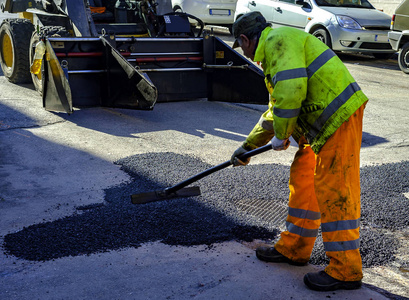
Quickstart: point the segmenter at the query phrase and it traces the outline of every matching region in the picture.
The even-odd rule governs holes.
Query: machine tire
[[[322,28],[318,28],[312,32],[312,35],[316,37],[330,48],[332,48],[331,38],[330,37],[326,29]]]
[[[60,26],[45,26],[40,29],[40,33],[34,32],[31,37],[30,42],[29,56],[30,66],[32,64],[35,52],[35,48],[36,44],[40,41],[40,37],[45,36],[43,37],[58,36],[66,37],[70,36],[69,32],[64,27]],[[42,69],[40,74],[38,75],[31,73],[31,78],[34,86],[37,92],[42,96],[43,90],[43,84],[42,80],[44,73],[44,64],[42,64]]]
[[[45,27],[40,28],[40,33],[39,31],[40,36],[53,37],[51,36],[65,37],[69,37],[70,35],[70,34],[65,27],[61,26],[43,26]]]
[[[402,48],[399,53],[398,58],[398,63],[400,68],[404,73],[409,74],[409,42],[408,42],[402,46]]]
[[[5,77],[12,83],[27,83],[31,81],[30,71],[29,54],[30,40],[34,27],[30,20],[19,18],[17,19],[5,19],[0,26],[0,64]]]

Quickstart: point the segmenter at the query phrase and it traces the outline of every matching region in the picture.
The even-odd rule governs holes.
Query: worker
[[[256,255],[261,260],[269,262],[304,265],[309,261],[320,225],[325,250],[330,262],[323,271],[308,273],[304,276],[304,283],[311,289],[321,291],[330,291],[340,289],[358,289],[361,285],[362,275],[362,263],[359,250],[360,206],[360,148],[361,144],[363,111],[368,100],[345,66],[333,51],[315,37],[298,29],[283,27],[272,29],[260,12],[251,12],[239,18],[233,25],[233,33],[235,40],[233,48],[240,47],[246,56],[255,62],[261,63],[265,77],[266,86],[270,93],[268,109],[261,117],[242,145],[232,155],[231,161],[235,166],[248,164],[250,160],[237,158],[242,154],[271,142],[273,150],[286,150],[290,144],[290,135],[299,145],[290,169],[288,213],[286,223],[286,231],[282,232],[279,239],[274,246],[261,246],[256,249]]]

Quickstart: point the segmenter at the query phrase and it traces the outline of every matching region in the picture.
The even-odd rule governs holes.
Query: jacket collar
[[[263,30],[259,39],[257,48],[255,53],[254,60],[256,62],[263,62],[263,61],[265,57],[265,42],[268,35],[271,30],[274,28],[268,27]]]

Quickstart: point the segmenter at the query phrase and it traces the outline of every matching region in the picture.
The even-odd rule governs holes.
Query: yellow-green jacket
[[[267,87],[271,96],[268,110],[263,114],[259,122],[250,133],[243,146],[247,149],[253,149],[268,143],[275,134],[280,139],[287,139],[292,135],[298,141],[299,135],[305,135],[314,152],[318,153],[329,137],[364,103],[368,100],[343,63],[326,45],[313,36],[298,29],[283,27],[275,29],[268,27],[261,34],[255,54],[254,61],[261,62]]]

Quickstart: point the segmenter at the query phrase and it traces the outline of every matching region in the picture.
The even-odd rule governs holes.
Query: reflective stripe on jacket
[[[296,132],[298,137],[301,133],[306,137],[314,152],[318,153],[327,140],[362,104],[368,100],[343,63],[326,45],[313,36],[298,29],[283,27],[275,29],[268,27],[261,34],[255,54],[254,61],[261,62],[265,76],[267,87],[271,93],[271,97],[268,110],[263,114],[259,122],[248,136],[244,145],[247,148],[256,148],[265,144],[275,135],[280,139],[286,139]]]

